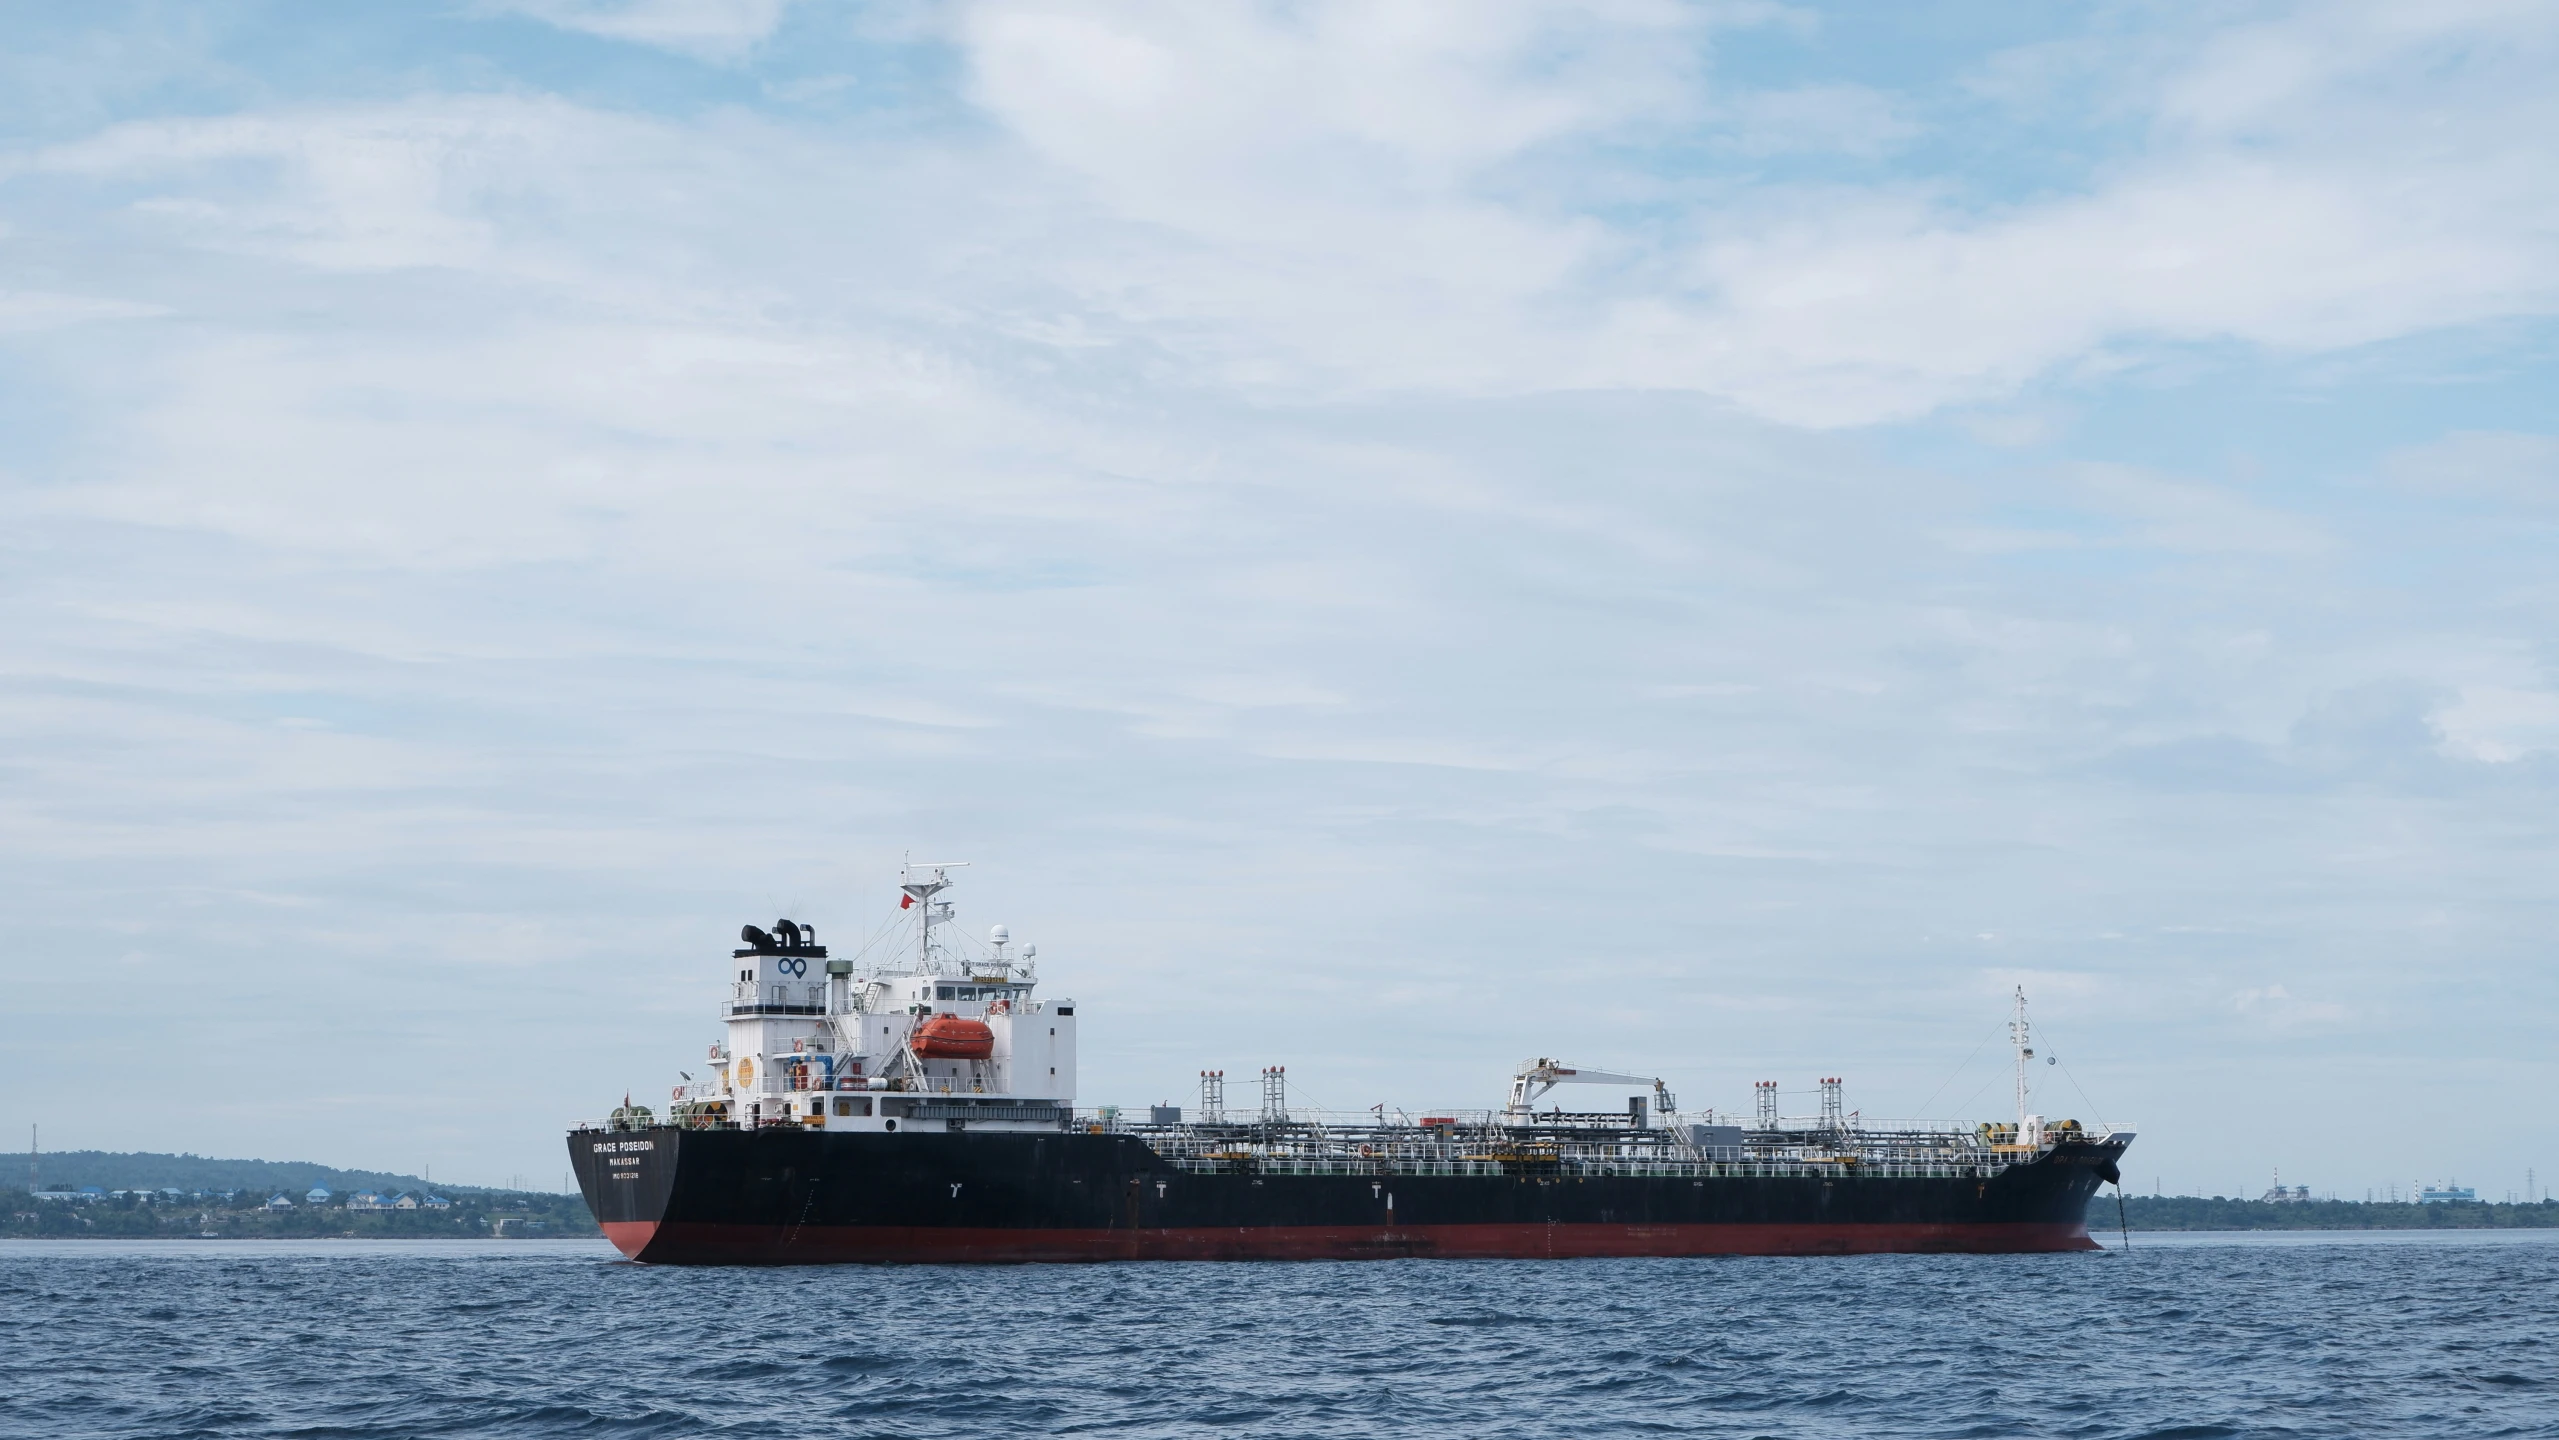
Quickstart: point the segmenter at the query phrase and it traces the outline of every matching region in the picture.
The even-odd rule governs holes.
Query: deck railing
[[[1475,1110],[1382,1120],[1377,1112],[1297,1112],[1289,1119],[1175,1123],[1138,1122],[1114,1106],[1076,1111],[1033,1099],[1020,1102],[1074,1130],[1130,1135],[1178,1168],[1193,1173],[1334,1174],[1490,1174],[1563,1173],[1576,1175],[1988,1177],[2031,1157],[2012,1144],[1994,1144],[1977,1129],[1919,1122],[1879,1122],[1857,1127],[1739,1129],[1739,1144],[1696,1144],[1687,1121],[1655,1126],[1613,1125],[1549,1115],[1524,1126],[1502,1123],[1497,1111]],[[972,1118],[951,1104],[984,1095],[961,1082],[939,1079],[922,1087],[864,1093],[917,1105],[916,1118]],[[605,1119],[580,1121],[571,1129],[637,1129],[655,1123],[732,1125],[734,1119],[655,1114],[634,1106]],[[2119,1125],[2083,1130],[2070,1138],[2100,1141],[2132,1129]],[[788,1093],[788,1079],[768,1076],[758,1088],[763,1095]],[[688,1099],[707,1098],[708,1086],[688,1087]],[[1714,1132],[1719,1141],[1734,1134],[1727,1126]],[[1008,1112],[981,1118],[1029,1119]]]
[[[1129,1134],[1181,1168],[1209,1172],[1251,1169],[1263,1173],[1568,1173],[1578,1175],[1905,1175],[1971,1178],[1995,1174],[2022,1157],[1994,1151],[1977,1128],[1915,1122],[1784,1126],[1766,1130],[1723,1123],[1700,1133],[1686,1116],[1656,1125],[1637,1125],[1629,1117],[1541,1112],[1525,1125],[1507,1123],[1502,1112],[1482,1110],[1398,1114],[1389,1122],[1376,1111],[1347,1114],[1297,1110],[1287,1120],[1238,1117],[1219,1122],[1153,1123],[1108,1108],[1078,1113],[1080,1128]]]
[[[1474,1158],[1436,1158],[1408,1155],[1385,1155],[1374,1157],[1232,1156],[1167,1156],[1174,1168],[1192,1174],[1490,1176],[1548,1173],[1584,1178],[1607,1176],[1694,1178],[1776,1176],[1832,1179],[1900,1177],[1987,1179],[2006,1169],[2006,1162],[1850,1165],[1836,1162],[1592,1159],[1568,1156],[1545,1160]]]

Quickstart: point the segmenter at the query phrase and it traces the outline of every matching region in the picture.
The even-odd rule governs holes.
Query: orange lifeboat
[[[918,1057],[933,1059],[975,1060],[990,1058],[994,1039],[992,1029],[982,1022],[954,1015],[937,1015],[927,1019],[914,1033],[910,1047]]]

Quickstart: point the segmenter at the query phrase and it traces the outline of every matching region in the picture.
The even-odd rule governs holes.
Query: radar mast
[[[952,884],[947,875],[948,868],[964,868],[969,862],[945,862],[922,864],[907,862],[901,869],[900,887],[907,898],[902,904],[919,908],[918,943],[918,969],[925,974],[941,973],[935,962],[932,930],[934,925],[954,919],[954,908],[949,902],[936,902],[933,897]]]

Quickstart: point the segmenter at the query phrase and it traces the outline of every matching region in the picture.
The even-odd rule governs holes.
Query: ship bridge
[[[757,1128],[769,1126],[882,1131],[946,1131],[970,1128],[1061,1128],[1071,1120],[1075,1091],[1075,1005],[1039,995],[1036,946],[1016,946],[1006,925],[992,925],[981,940],[962,931],[947,893],[960,862],[905,867],[895,911],[850,956],[832,953],[812,924],[788,918],[742,928],[721,1013],[727,1037],[709,1051],[707,1076],[688,1075],[673,1093],[673,1119],[680,1123]]]

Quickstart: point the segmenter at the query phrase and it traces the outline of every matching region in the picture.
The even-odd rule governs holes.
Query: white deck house
[[[710,1074],[674,1088],[675,1123],[869,1130],[1057,1129],[1071,1113],[1076,1091],[1075,1005],[1036,995],[1036,946],[1014,953],[1005,926],[994,926],[983,944],[955,934],[952,905],[935,898],[952,884],[946,865],[909,866],[901,877],[901,910],[915,912],[911,946],[878,956],[831,957],[812,928],[781,920],[771,932],[748,925],[732,958],[730,994],[722,1012],[728,1037],[709,1051]]]

